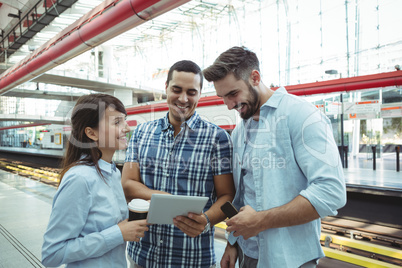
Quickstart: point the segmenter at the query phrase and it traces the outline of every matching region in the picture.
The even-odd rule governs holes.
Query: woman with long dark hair
[[[126,241],[138,241],[148,229],[146,220],[132,221],[128,222],[128,209],[121,183],[121,173],[116,167],[112,160],[115,151],[127,148],[127,135],[129,128],[126,122],[126,112],[123,104],[115,97],[104,94],[92,94],[80,97],[73,110],[71,118],[72,130],[68,142],[58,189],[54,197],[52,210],[42,249],[42,263],[47,266],[58,266],[65,263],[69,267],[127,267],[125,255]]]

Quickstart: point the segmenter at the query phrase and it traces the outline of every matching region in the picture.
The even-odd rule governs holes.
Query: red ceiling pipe
[[[4,72],[0,78],[0,95],[22,83],[30,80],[64,62],[122,33],[177,7],[189,1],[189,0],[107,0],[98,6],[61,32],[45,44],[33,52],[32,56],[26,58]]]
[[[381,87],[396,86],[402,86],[402,71],[395,71],[393,72],[376,74],[372,75],[367,75],[356,77],[338,79],[318,82],[294,85],[286,86],[285,87],[288,92],[295,95],[311,95],[338,92],[344,92],[368,89],[373,89]],[[156,112],[167,111],[168,107],[167,103],[159,103],[132,107],[126,109],[128,115]],[[217,105],[223,105],[224,103],[221,97],[215,96],[208,96],[200,98],[197,108],[198,107],[210,106]],[[272,89],[276,91],[277,87]]]
[[[286,86],[287,91],[292,94],[297,95],[311,95],[328,93],[337,92],[344,92],[374,88],[383,87],[394,86],[398,86],[402,85],[402,71],[395,71],[391,72],[370,75],[366,75],[357,77],[344,78],[333,80],[311,83],[296,85]]]

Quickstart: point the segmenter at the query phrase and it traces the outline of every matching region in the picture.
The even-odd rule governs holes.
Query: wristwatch
[[[204,229],[201,234],[204,234],[210,231],[211,227],[210,229],[210,221],[208,217],[204,212],[203,214],[205,217],[207,221],[207,223],[204,228]]]

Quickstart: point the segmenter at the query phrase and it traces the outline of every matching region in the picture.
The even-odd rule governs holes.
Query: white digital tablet
[[[159,194],[154,194],[151,196],[151,200],[147,219],[148,223],[153,224],[173,224],[173,218],[180,215],[187,216],[190,211],[197,214],[201,214],[208,200],[208,197],[190,196],[177,195]]]

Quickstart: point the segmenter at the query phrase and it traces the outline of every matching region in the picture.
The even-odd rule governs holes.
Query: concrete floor
[[[0,171],[0,248],[0,267],[4,268],[23,267],[43,267],[40,262],[41,256],[41,248],[43,240],[43,235],[46,229],[50,213],[52,199],[56,190],[55,188],[35,181],[2,171]]]
[[[43,235],[46,229],[51,210],[51,205],[53,197],[56,191],[55,187],[0,170],[0,268],[11,268],[44,267],[41,263],[41,248],[43,241]],[[369,170],[356,172],[354,169],[350,169],[345,172],[345,177],[349,176],[349,181],[356,182],[358,177],[363,177],[368,181],[379,180],[378,175],[380,173],[387,176],[391,174],[391,182],[392,186],[398,185],[402,188],[400,180],[398,178],[400,174],[395,172],[391,173],[377,172],[375,173]],[[358,267],[355,265],[347,264],[333,259],[325,258],[320,261],[319,268],[340,267]],[[215,242],[217,263],[219,263],[227,242],[221,239],[216,239]]]

